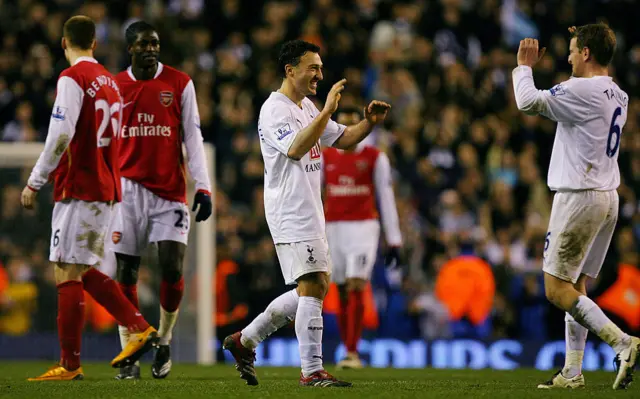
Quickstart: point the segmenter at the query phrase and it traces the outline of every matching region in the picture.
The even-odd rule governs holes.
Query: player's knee
[[[140,257],[121,254],[116,254],[116,260],[117,264],[116,273],[117,281],[123,284],[128,285],[133,285],[137,284],[138,278],[138,272],[140,264]]]
[[[322,299],[325,297],[328,292],[330,282],[328,274],[323,272],[318,272],[316,273],[310,273],[299,278],[298,281],[298,294],[301,296],[310,296]]]
[[[55,263],[54,270],[55,279],[57,284],[61,284],[68,281],[81,281],[84,273],[91,267],[87,265],[80,265],[61,263]]]
[[[159,251],[160,265],[162,272],[162,277],[164,281],[173,284],[178,282],[183,277],[183,260],[186,246],[183,244],[175,242],[159,242]]]

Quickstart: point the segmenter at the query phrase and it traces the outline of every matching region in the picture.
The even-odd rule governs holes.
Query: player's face
[[[573,37],[570,42],[568,62],[572,65],[572,76],[576,77],[580,77],[583,75],[584,67],[584,61],[582,52],[577,46],[577,38]]]
[[[317,86],[319,81],[323,80],[322,63],[319,54],[311,52],[307,52],[301,57],[299,65],[294,68],[294,75],[293,73],[294,84],[297,90],[305,95],[315,95],[317,91]]]
[[[158,62],[160,47],[160,41],[157,32],[153,31],[148,31],[139,33],[137,39],[129,49],[129,53],[132,57],[133,63],[142,68],[150,68],[155,66]]]

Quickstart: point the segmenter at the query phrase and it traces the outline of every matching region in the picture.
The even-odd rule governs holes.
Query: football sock
[[[159,345],[169,345],[172,337],[172,332],[178,317],[179,309],[172,312],[169,312],[161,306],[160,309],[160,320],[158,334],[160,336]]]
[[[117,282],[121,290],[125,296],[136,308],[137,309],[139,309],[139,304],[137,290],[137,284],[128,285],[121,282]]]
[[[184,279],[181,277],[177,282],[171,283],[165,280],[161,281],[160,294],[160,321],[158,333],[160,337],[159,345],[169,345],[172,337],[172,332],[178,317],[178,310],[184,291]]]
[[[142,332],[149,328],[149,325],[140,313],[121,291],[115,281],[94,268],[91,268],[83,275],[82,280],[85,290],[116,319],[119,324],[125,326],[131,331],[135,333]]]
[[[573,318],[599,337],[613,348],[616,353],[618,353],[625,349],[630,343],[630,337],[625,333],[606,316],[596,303],[586,296],[579,296],[578,300],[571,309],[570,313]]]
[[[348,340],[349,307],[349,297],[347,296],[346,300],[343,300],[341,296],[340,301],[340,305],[338,315],[337,314],[338,327],[341,340],[346,347]]]
[[[127,327],[120,325],[118,325],[118,330],[122,349],[124,349],[127,345],[132,336],[132,334]],[[140,365],[140,361],[139,360],[135,362],[135,365],[139,366]]]
[[[582,365],[588,330],[577,322],[574,319],[568,312],[565,316],[565,332],[566,348],[565,363],[561,373],[566,378],[572,378],[580,374],[582,370]]]
[[[301,361],[302,373],[304,377],[308,377],[314,373],[323,370],[322,351],[322,343],[323,323],[322,312],[323,300],[312,297],[305,296],[300,297],[295,318],[295,328],[296,334],[299,344],[299,349]]]
[[[263,313],[259,315],[246,327],[242,330],[241,339],[242,345],[253,350],[256,347],[269,336],[282,327],[294,319],[298,308],[299,296],[295,288],[279,296],[270,303]]]
[[[66,370],[73,371],[80,367],[80,361],[81,339],[85,313],[85,305],[84,298],[83,283],[79,281],[67,281],[57,285],[58,297],[58,310],[57,323],[61,353],[61,364]]]
[[[360,339],[362,333],[364,312],[363,293],[362,291],[351,291],[349,294],[348,306],[347,331],[347,337],[346,346],[347,352],[352,353],[357,352],[357,345]]]

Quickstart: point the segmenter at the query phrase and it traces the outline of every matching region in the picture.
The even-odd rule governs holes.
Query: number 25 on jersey
[[[117,136],[121,125],[121,117],[120,112],[121,106],[121,102],[116,102],[110,105],[105,99],[99,99],[95,101],[96,119],[101,121],[97,131],[97,147],[107,147],[110,145],[112,138]],[[108,131],[109,122],[110,120],[111,129]]]

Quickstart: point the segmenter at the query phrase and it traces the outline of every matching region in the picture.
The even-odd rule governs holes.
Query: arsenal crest
[[[159,97],[159,99],[162,105],[166,107],[170,106],[172,104],[174,96],[172,91],[161,91]]]
[[[112,235],[112,240],[114,244],[118,244],[121,240],[122,234],[121,232],[113,232]]]
[[[356,160],[356,166],[359,171],[362,172],[368,168],[369,164],[366,160]]]

